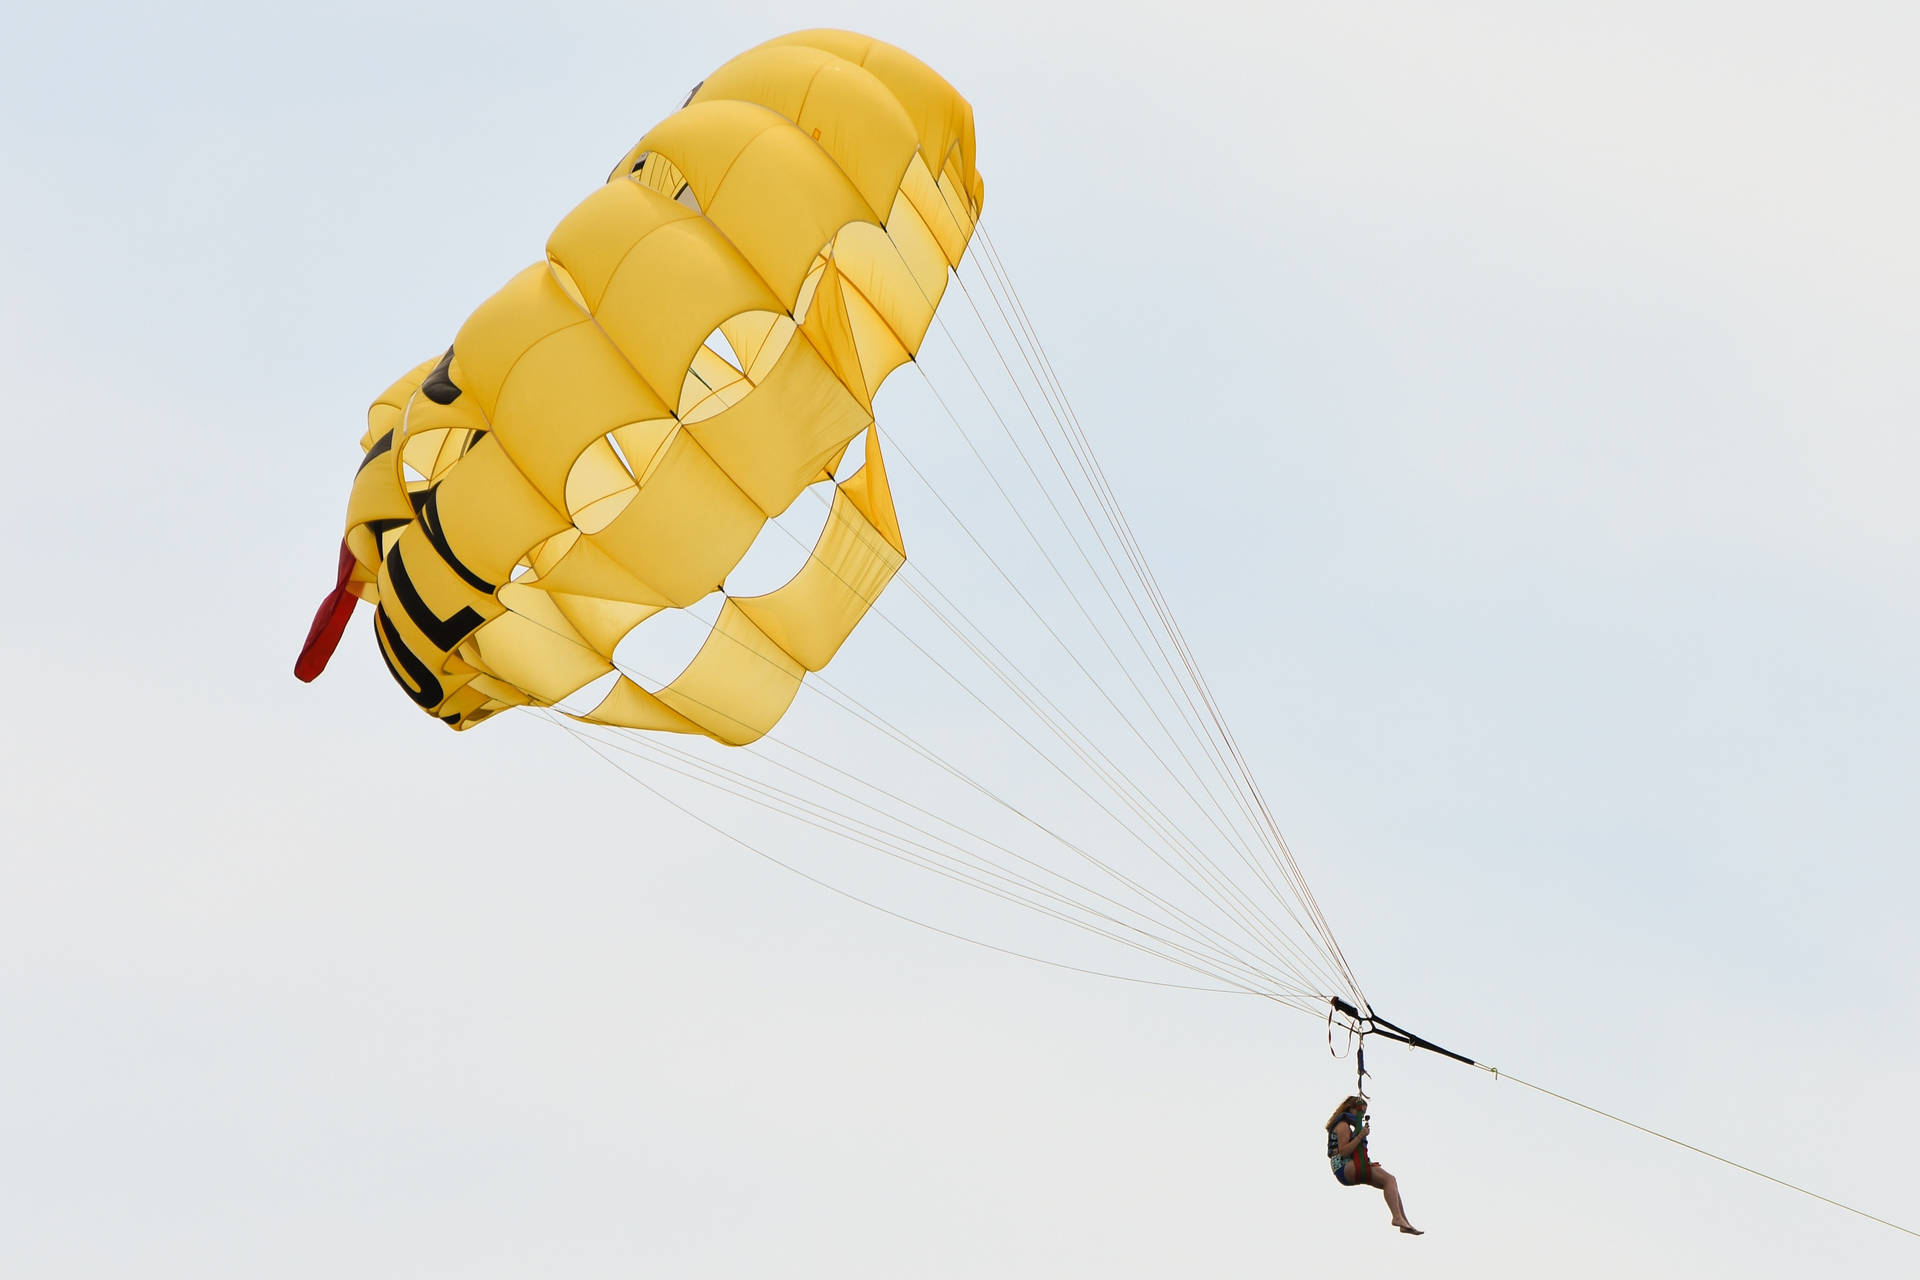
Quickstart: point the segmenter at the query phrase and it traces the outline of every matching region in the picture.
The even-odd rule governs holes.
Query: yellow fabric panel
[[[632,630],[665,606],[645,605],[601,597],[563,593],[548,589],[544,583],[524,579],[501,586],[497,596],[505,607],[523,617],[544,622],[610,660],[618,644]]]
[[[495,416],[501,386],[522,354],[548,334],[584,322],[579,309],[556,285],[543,262],[525,268],[471,314],[459,330],[454,343],[456,372],[451,375],[464,394],[472,396],[481,413],[491,420]]]
[[[851,442],[835,451],[825,462],[821,471],[815,478],[813,483],[826,482],[832,481]]]
[[[813,292],[801,327],[806,339],[862,405],[871,411],[872,392],[866,381],[858,348],[848,315],[837,265],[829,260],[821,270],[818,285]]]
[[[888,209],[904,170],[920,144],[912,120],[885,85],[856,64],[814,47],[762,46],[736,58],[710,75],[693,97],[693,102],[732,99],[759,104],[787,119],[831,156],[874,212]]]
[[[779,514],[812,479],[836,449],[868,426],[872,419],[808,342],[790,343],[766,381],[739,403],[686,429],[703,450],[767,517]]]
[[[604,437],[589,445],[575,460],[566,480],[566,507],[576,525],[589,532],[605,526],[617,512],[606,508],[620,505],[629,499],[636,483],[612,445]],[[589,509],[599,506],[605,514],[590,514]]]
[[[411,387],[403,393],[402,405],[393,405],[381,400],[370,406],[368,417],[369,427],[359,444],[363,452],[371,448],[377,439],[399,425],[404,411],[404,398],[411,394]]]
[[[451,467],[467,450],[475,436],[474,432],[466,430],[447,430],[436,432],[437,441],[426,467],[420,468],[430,481],[438,481],[445,477]],[[410,452],[425,441],[410,437],[408,443]]]
[[[696,103],[668,118],[642,141],[642,147],[662,153],[683,169],[704,213],[761,276],[779,300],[781,310],[792,310],[808,269],[821,248],[848,222],[881,220],[837,165],[792,124],[764,107],[734,100]]]
[[[501,613],[504,609],[492,592],[476,589],[449,565],[417,522],[406,529],[383,561],[378,581],[380,598],[413,652],[439,670],[445,658],[475,626]],[[396,563],[404,569],[405,583],[399,591],[395,590]],[[427,634],[428,627],[440,634],[441,644]],[[460,624],[467,611],[471,611],[471,621]]]
[[[502,613],[477,630],[473,638],[479,665],[488,674],[524,691],[534,702],[551,705],[611,671],[611,664],[576,634],[553,602],[537,591],[518,594],[515,610]]]
[[[380,597],[375,581],[385,549],[370,526],[375,521],[390,525],[412,521],[415,513],[401,475],[399,454],[394,446],[404,426],[407,410],[418,386],[438,363],[438,358],[423,363],[390,386],[369,409],[367,430],[360,444],[366,454],[354,477],[347,504],[345,541],[357,560],[353,575],[359,597],[376,603]]]
[[[902,561],[904,547],[871,417],[872,391],[918,348],[980,212],[971,107],[942,79],[907,53],[849,32],[814,31],[774,40],[723,65],[552,232],[545,260],[522,271],[467,318],[447,359],[422,362],[370,406],[363,461],[348,502],[349,590],[378,604],[377,641],[412,698],[459,729],[526,701],[551,703],[607,676],[614,647],[662,608],[688,606],[718,589],[757,535],[807,484],[830,478],[854,436],[867,431],[865,466],[838,489],[814,556],[787,585],[749,601],[728,601],[700,653],[668,687],[653,694],[623,677],[585,719],[748,742],[767,732],[792,701],[803,673],[830,660]]]
[[[563,264],[549,257],[546,264],[549,275],[567,298],[584,314],[591,313],[591,307],[577,280]]]
[[[628,424],[614,430],[611,435],[625,455],[631,471],[637,483],[645,484],[653,470],[664,456],[666,447],[679,426],[672,418],[662,418],[645,422]]]
[[[609,284],[630,251],[664,225],[698,219],[698,213],[631,182],[611,182],[594,191],[563,218],[547,240],[547,258],[565,267],[581,292],[589,310],[598,307]]]
[[[470,448],[436,489],[435,507],[446,541],[469,570],[496,585],[507,582],[518,563],[538,543],[569,527],[566,518],[538,493],[512,463],[495,437],[489,435]]]
[[[921,153],[935,169],[944,166],[950,153],[956,154],[964,185],[978,207],[984,190],[975,168],[975,140],[972,108],[951,85],[924,63],[904,51],[875,39],[843,30],[817,29],[794,33],[768,42],[772,46],[799,45],[823,50],[861,66],[888,88],[912,122],[920,140]]]
[[[684,672],[658,693],[658,698],[710,736],[730,745],[742,745],[760,738],[773,727],[797,693],[802,677],[802,667],[747,618],[731,599],[722,608],[712,633]]]
[[[360,447],[363,452],[371,448],[380,436],[400,425],[412,395],[439,362],[439,357],[435,356],[423,362],[391,385],[369,408],[367,433],[361,438]]]
[[[683,428],[669,440],[663,457],[636,496],[605,530],[583,537],[675,606],[686,607],[717,589],[727,573],[745,552],[766,516]]]
[[[832,246],[830,242],[821,251],[810,266],[792,313],[792,318],[798,321],[803,321],[810,305],[810,301],[826,267],[830,262]]]
[[[938,239],[904,193],[898,194],[886,228],[887,239],[891,242],[900,263],[912,276],[913,286],[909,296],[929,317],[944,296],[949,265]],[[863,284],[863,288],[871,295],[880,289],[877,285],[870,288]],[[889,259],[879,257],[877,263],[891,263]],[[916,352],[919,343],[915,341],[909,344]],[[901,329],[902,337],[908,336],[908,329]],[[919,326],[923,334],[926,326],[924,322]]]
[[[420,706],[439,716],[458,716],[479,704],[464,700],[451,713],[445,708],[474,672],[468,664],[451,655],[483,623],[504,611],[492,593],[478,591],[462,580],[440,555],[418,524],[405,528],[381,564],[376,585],[380,604],[376,619],[376,638],[396,677]]]
[[[971,223],[946,193],[942,191],[936,178],[925,166],[916,164],[908,168],[901,190],[940,246],[949,264],[957,267],[962,259],[971,235]]]
[[[349,544],[361,564],[370,569],[377,565],[382,550],[363,550],[362,541],[368,549],[373,546],[373,533],[363,527],[374,521],[412,520],[414,512],[401,479],[396,455],[389,449],[364,463],[355,477],[349,495],[347,518]]]
[[[633,629],[660,611],[660,606],[641,605],[595,597],[551,592],[549,598],[586,642],[603,656],[611,657],[619,644]],[[503,590],[502,599],[508,598]]]
[[[793,335],[793,322],[787,317],[770,312],[750,312],[729,319],[719,326],[727,341],[741,361],[741,367],[747,378],[756,383],[763,381]]]
[[[947,167],[939,176],[938,187],[944,204],[953,211],[965,237],[971,238],[979,216],[979,209],[977,203],[970,203],[959,185],[956,172],[957,166],[950,161]]]
[[[479,677],[470,678],[463,686],[455,690],[435,710],[441,718],[458,721],[452,725],[457,730],[469,728],[503,707],[490,697],[487,689],[474,687]],[[524,704],[527,700],[523,697],[518,700],[518,704]]]
[[[344,542],[355,558],[356,564],[351,576],[353,593],[359,598],[370,603],[378,603],[379,598],[376,579],[381,556],[383,552],[375,533],[366,526],[356,524],[347,531]]]
[[[665,224],[632,245],[608,281],[592,313],[600,328],[663,402],[660,417],[670,412],[665,400],[676,393],[697,351],[722,321],[743,312],[787,309],[714,225],[696,216]],[[629,183],[624,186],[654,202],[659,198]]]
[[[415,641],[410,643],[401,628],[405,623],[394,621],[395,610],[384,602],[377,608],[375,631],[376,642],[395,677],[413,700],[430,714],[440,716],[449,697],[457,693],[471,675],[451,677],[427,667],[414,670],[421,660],[416,656]],[[399,638],[398,650],[390,640],[389,627],[393,627],[392,636]]]
[[[745,398],[754,386],[743,373],[712,348],[703,346],[696,354],[680,392],[678,415],[683,423],[691,423],[715,414]]]
[[[472,436],[475,429],[484,430],[486,425],[469,399],[449,405],[440,405],[416,392],[403,419],[403,427],[394,439],[403,467],[403,478],[411,485],[438,478]]]
[[[838,488],[888,543],[904,558],[905,554],[904,542],[895,509],[876,427],[866,435],[863,467]]]
[[[879,313],[862,293],[843,279],[841,285],[848,322],[860,357],[863,381],[877,388],[892,371],[910,358],[910,353],[890,321]]]
[[[685,185],[685,178],[680,169],[664,157],[650,151],[644,138],[626,153],[607,178],[608,184],[625,180],[671,199],[676,199]]]
[[[471,397],[459,396],[451,404],[440,404],[416,389],[407,406],[393,441],[401,466],[401,478],[413,492],[418,492],[423,480],[429,482],[440,479],[473,439],[487,430],[488,424]]]
[[[584,532],[599,532],[612,522],[626,507],[637,493],[637,487],[628,485],[586,504],[574,513],[575,526]]]
[[[520,579],[522,583],[545,591],[595,597],[604,600],[625,602],[655,610],[669,606],[670,602],[657,590],[639,579],[590,539],[576,534],[550,543],[554,553],[541,557],[538,576]]]
[[[495,677],[484,674],[477,674],[470,679],[464,688],[486,700],[482,705],[494,709],[502,709],[506,707],[528,705],[532,701],[524,691]]]
[[[904,556],[889,544],[843,492],[836,492],[826,525],[811,556],[792,580],[770,593],[733,602],[757,628],[808,671],[823,670],[904,561]]]
[[[700,734],[702,729],[623,675],[601,702],[591,711],[572,718],[585,722],[642,730]]]
[[[521,354],[501,387],[493,417],[494,435],[531,484],[555,507],[564,510],[566,481],[576,458],[593,443],[621,425],[667,416],[669,411],[597,329],[569,306],[578,323],[548,333]]]

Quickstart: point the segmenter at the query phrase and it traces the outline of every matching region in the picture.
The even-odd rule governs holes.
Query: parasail
[[[769,593],[726,597],[706,643],[677,677],[652,689],[621,673],[578,719],[593,724],[697,734],[735,745],[758,740],[783,716],[806,673],[824,668],[905,560],[874,412],[874,391],[919,348],[982,208],[970,106],[933,70],[892,46],[846,32],[808,31],[774,40],[728,61],[636,145],[551,234],[544,254],[468,317],[446,352],[403,375],[373,405],[349,499],[336,588],[322,608],[295,671],[309,681],[324,668],[357,598],[374,602],[376,642],[394,678],[416,704],[460,730],[513,706],[550,706],[615,673],[614,650],[649,619],[712,597],[766,526],[810,486],[832,487],[831,508],[811,557],[792,579]],[[850,449],[864,433],[853,474],[835,482]]]
[[[1330,994],[1365,1002],[1191,660],[989,239],[972,254],[983,205],[971,106],[944,79],[908,53],[852,32],[813,30],[774,39],[727,61],[636,143],[551,233],[544,255],[472,312],[443,353],[418,363],[372,404],[348,501],[336,578],[295,666],[303,681],[321,674],[360,599],[374,604],[372,634],[390,674],[413,703],[459,730],[517,706],[549,717],[669,804],[739,843],[705,802],[692,807],[655,789],[669,776],[768,809],[1217,982],[1316,1013]],[[1012,459],[989,460],[930,376],[925,384],[986,475],[1057,581],[1021,587],[984,514],[967,514],[875,424],[875,393],[904,364],[926,376],[921,347],[938,329],[1031,477],[1042,442],[1063,483],[1039,494],[1057,518],[1075,507],[1093,524],[1063,532],[1093,580],[1072,581],[1012,494]],[[822,672],[869,615],[879,616],[1012,740],[975,766],[905,723],[901,700],[870,708]],[[917,515],[950,515],[957,535],[927,545],[980,553],[961,581],[1004,583],[1081,677],[1105,726],[1074,718],[1063,689],[1037,687],[1005,633],[991,634],[935,580],[910,568],[888,453],[926,496]],[[804,686],[881,738],[885,758],[929,772],[898,792],[773,735]],[[801,567],[769,591],[730,590],[743,560],[809,490],[826,510]],[[944,320],[943,298],[957,284],[1042,439],[1022,444]],[[699,646],[670,679],[636,670],[623,645],[691,617],[702,627]],[[1008,767],[1064,787],[1073,816],[1042,816],[993,774]],[[908,595],[946,634],[917,638],[877,602],[902,574]],[[997,340],[960,267],[971,262],[1003,325]],[[1088,627],[1072,639],[1073,617],[1045,616],[1065,601]],[[690,757],[669,735],[721,754]],[[1008,345],[1030,375],[1021,388]]]
[[[1366,1011],[1360,990],[1194,664],[992,244],[978,228],[984,194],[969,103],[917,58],[866,36],[817,29],[771,40],[725,63],[634,145],[552,232],[543,255],[472,312],[443,353],[420,362],[373,402],[349,496],[336,577],[295,666],[303,681],[321,674],[359,600],[372,602],[374,643],[406,697],[457,730],[518,706],[548,717],[668,804],[738,844],[728,808],[749,803],[1176,967],[1180,987],[1191,974],[1319,1016],[1331,995]],[[996,522],[1031,539],[1053,580],[1022,587],[989,513],[960,514],[942,467],[921,468],[875,424],[875,396],[891,373],[911,364],[1014,520]],[[906,723],[933,695],[866,705],[823,671],[870,615],[898,634],[985,719],[985,731]],[[881,741],[863,757],[925,774],[895,789],[775,734],[804,687]],[[799,568],[768,591],[733,590],[744,559],[809,491],[825,511]],[[937,329],[1015,452],[991,461],[928,373],[921,350]],[[956,286],[1039,435],[1022,441],[944,319]],[[940,583],[959,590],[1002,581],[1040,627],[1038,660]],[[638,671],[629,642],[693,618],[703,630],[677,674]],[[951,517],[954,536],[927,540],[927,555],[978,552],[977,564],[931,575],[907,565],[904,525]],[[896,579],[940,632],[916,636],[879,600]],[[1047,518],[1014,498],[1024,471],[1068,541],[1047,549]],[[1064,662],[1087,707],[1031,673]],[[998,338],[961,270],[965,261],[1002,322]],[[712,793],[691,804],[658,789],[674,777]],[[913,523],[896,511],[896,482],[918,486]]]
[[[373,635],[391,675],[414,703],[459,730],[513,707],[532,707],[691,821],[818,884],[900,915],[768,852],[722,820],[728,805],[750,804],[1174,968],[1175,982],[1050,960],[936,925],[941,933],[1049,964],[1134,982],[1260,996],[1358,1036],[1355,1091],[1364,1092],[1368,1035],[1493,1070],[1386,1021],[1369,1004],[1221,713],[1011,278],[984,229],[972,108],[944,79],[904,51],[851,32],[815,30],[771,40],[725,63],[633,147],[548,238],[545,254],[472,312],[443,353],[419,363],[371,405],[334,580],[294,668],[303,681],[322,673],[360,599],[374,604]],[[975,495],[1012,516],[1013,550],[898,443],[889,448],[923,498],[918,514],[950,516],[967,586],[1002,584],[1019,607],[991,611],[911,565],[873,406],[888,375],[910,362],[988,484]],[[915,702],[948,714],[933,696],[870,706],[821,674],[869,615],[877,615],[983,716],[974,727],[909,725]],[[856,773],[774,733],[804,687],[877,739],[890,766],[923,770],[911,784]],[[770,591],[731,589],[744,557],[809,490],[826,512],[802,567]],[[672,679],[639,678],[617,651],[656,623],[700,617],[705,640]],[[936,327],[1008,447],[993,460],[919,358]],[[974,361],[946,323],[942,301],[956,283],[997,365]],[[935,630],[917,635],[878,602],[895,578]],[[725,804],[688,803],[665,790],[672,777]]]

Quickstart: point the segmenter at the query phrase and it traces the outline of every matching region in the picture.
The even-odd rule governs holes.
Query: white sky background
[[[1451,1063],[1376,1048],[1376,1154],[1401,1176],[1422,1241],[1391,1234],[1377,1196],[1332,1184],[1319,1126],[1352,1079],[1310,1020],[1253,1001],[1130,988],[999,958],[844,903],[676,820],[530,717],[454,737],[393,689],[361,616],[321,684],[295,684],[290,663],[330,577],[366,403],[538,251],[548,230],[703,73],[758,40],[809,24],[861,28],[925,57],[975,103],[991,235],[1007,259],[1167,589],[1367,993],[1386,1015],[1504,1069],[1900,1222],[1917,1223],[1914,1100],[1920,599],[1916,372],[1920,119],[1909,6],[1618,5],[1585,22],[1511,6],[1100,6],[1098,20],[1023,5],[643,6],[338,8],[304,26],[252,8],[47,7],[15,18],[0,58],[5,418],[0,524],[16,554],[0,647],[15,678],[0,748],[0,1271],[25,1276],[1165,1276],[1407,1265],[1434,1276],[1911,1274],[1919,1242]],[[831,673],[874,701],[916,693],[926,677],[865,635]]]

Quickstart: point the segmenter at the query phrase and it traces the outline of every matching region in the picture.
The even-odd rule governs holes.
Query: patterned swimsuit
[[[1333,1174],[1342,1185],[1355,1185],[1347,1171],[1357,1164],[1365,1165],[1367,1153],[1365,1135],[1361,1137],[1360,1144],[1354,1153],[1344,1156],[1338,1154],[1339,1140],[1335,1130],[1341,1121],[1347,1122],[1354,1134],[1362,1134],[1361,1117],[1357,1112],[1343,1112],[1328,1130],[1328,1154]]]

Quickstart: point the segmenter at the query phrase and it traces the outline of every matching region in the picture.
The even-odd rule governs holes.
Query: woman
[[[1371,1185],[1382,1190],[1392,1216],[1392,1222],[1402,1233],[1420,1235],[1422,1231],[1412,1226],[1405,1216],[1396,1179],[1382,1167],[1370,1161],[1367,1151],[1368,1123],[1366,1118],[1367,1100],[1359,1095],[1349,1095],[1327,1122],[1328,1152],[1334,1176],[1345,1186]]]

